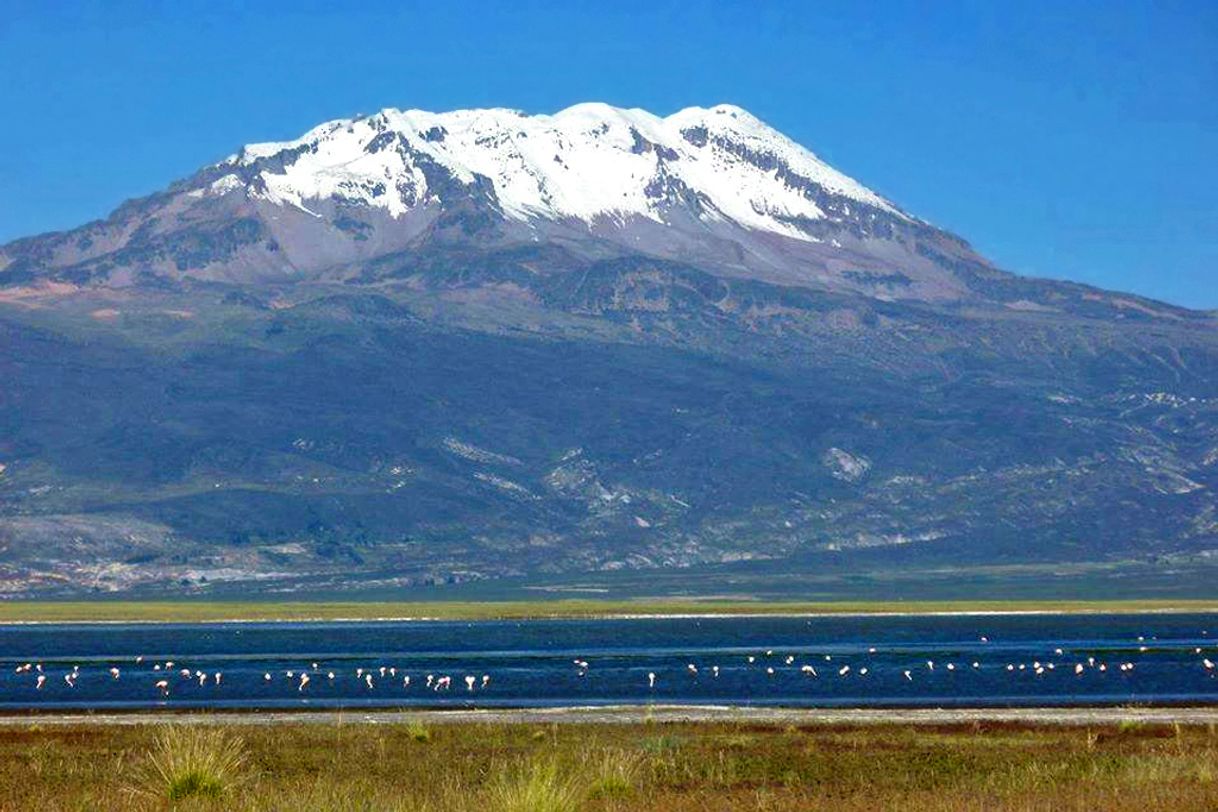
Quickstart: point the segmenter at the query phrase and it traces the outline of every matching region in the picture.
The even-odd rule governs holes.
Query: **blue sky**
[[[291,138],[321,121],[390,106],[438,110],[495,105],[548,113],[579,101],[597,100],[666,114],[686,106],[731,102],[744,107],[913,213],[964,236],[1003,267],[1026,274],[1074,279],[1203,308],[1218,308],[1218,2],[1190,2],[813,2],[409,3],[100,2],[8,1],[0,25],[0,240],[81,224],[232,152],[244,142]]]

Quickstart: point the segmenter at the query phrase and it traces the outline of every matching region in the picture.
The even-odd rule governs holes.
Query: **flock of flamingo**
[[[1111,670],[1108,662],[1091,655],[1073,659],[1061,648],[1057,648],[1043,658],[985,666],[978,660],[958,663],[951,661],[937,663],[929,659],[915,667],[897,668],[902,678],[912,683],[917,673],[980,671],[987,666],[1012,676],[1025,672],[1040,677],[1058,670],[1079,677],[1089,673],[1104,674]],[[798,673],[810,679],[826,676],[840,678],[865,678],[874,672],[875,664],[835,662],[832,654],[817,655],[815,659],[767,650],[753,654],[741,655],[735,666],[754,669],[771,678],[784,669],[797,669]],[[143,656],[134,658],[134,670],[166,699],[177,686],[189,683],[220,689],[224,679],[224,672],[193,669],[169,659],[146,663]],[[264,671],[262,682],[288,681],[300,695],[307,693],[314,682],[334,684],[340,675],[313,662],[307,666],[276,672]],[[412,675],[394,665],[354,668],[353,678],[369,692],[386,685],[411,689]],[[31,675],[33,690],[44,691],[50,675],[42,662],[31,661],[15,666],[16,675]],[[429,673],[421,676],[423,689],[438,692],[452,690],[453,675]],[[689,662],[683,670],[685,679],[696,679],[706,673],[713,680],[720,677],[721,665]],[[487,690],[493,681],[489,674],[465,674],[460,679],[468,693]],[[1201,647],[1194,647],[1195,665],[1214,678],[1217,665]],[[74,689],[85,673],[76,665],[58,676],[69,689]],[[574,675],[582,679],[593,667],[587,660],[576,658],[572,661]],[[1139,665],[1129,658],[1110,664],[1118,673],[1129,674]],[[103,678],[119,681],[124,673],[116,663],[101,672]],[[663,673],[651,670],[646,673],[647,689],[655,690]],[[1139,637],[1137,650],[1143,654],[1150,650],[1144,637]],[[869,647],[866,654],[877,655],[877,648]],[[982,636],[979,642],[989,644],[988,637]]]

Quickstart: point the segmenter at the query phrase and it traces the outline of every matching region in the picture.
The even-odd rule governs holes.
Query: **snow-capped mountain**
[[[958,239],[905,212],[737,107],[690,108],[664,117],[592,103],[543,117],[490,109],[437,114],[395,110],[327,123],[290,142],[250,145],[159,193],[123,204],[105,220],[0,246],[0,595],[238,584],[252,592],[407,586],[506,577],[622,587],[613,573],[683,568],[669,583],[733,591],[783,580],[796,595],[841,573],[851,589],[919,571],[991,585],[995,564],[1028,565],[1027,573],[1091,572],[1119,586],[1145,575],[1212,584],[1218,524],[1218,326],[1213,315],[1067,282],[1023,278],[995,268]]]
[[[848,214],[850,201],[904,217],[894,206],[738,107],[688,108],[663,119],[642,110],[591,103],[573,106],[553,115],[528,116],[506,109],[465,110],[442,114],[389,109],[368,117],[327,122],[294,141],[250,145],[224,163],[235,170],[213,182],[211,189],[222,193],[241,184],[240,169],[278,158],[284,163],[282,173],[260,168],[258,196],[310,212],[310,202],[334,199],[380,208],[396,218],[444,194],[427,183],[431,163],[439,166],[459,183],[473,188],[481,178],[489,179],[496,202],[505,217],[515,221],[578,221],[590,227],[639,217],[666,224],[674,208],[684,204],[708,227],[722,221],[803,240],[815,240],[801,224],[831,216],[817,205],[813,188],[844,199],[842,213]]]
[[[20,241],[0,249],[0,273],[15,279],[44,274],[121,286],[146,273],[246,282],[311,277],[343,278],[359,262],[433,245],[473,244],[481,247],[555,243],[582,257],[630,253],[680,260],[724,274],[808,287],[855,290],[882,298],[957,299],[971,295],[959,269],[990,270],[964,243],[918,220],[737,106],[690,107],[662,118],[645,111],[589,102],[549,115],[528,115],[503,108],[442,113],[388,109],[372,115],[326,122],[293,141],[252,144],[157,195],[124,204],[108,219],[68,233]]]

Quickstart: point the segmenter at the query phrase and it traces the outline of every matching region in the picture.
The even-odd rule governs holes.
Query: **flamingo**
[[[218,671],[213,674],[213,680],[216,686],[220,685],[222,677],[222,673]]]
[[[470,692],[474,691],[475,681],[476,683],[476,677],[472,675],[468,675],[463,678],[467,686],[467,690]]]
[[[904,670],[903,673],[904,677],[909,681],[912,681],[912,674],[910,670]]]
[[[373,680],[371,672],[364,674],[364,680],[369,691],[374,689]]]
[[[120,676],[120,670],[116,667],[112,667],[108,670],[110,674],[114,680],[118,680]]]
[[[46,677],[43,673],[37,676],[36,685],[36,689],[41,690],[44,686],[46,681]]]
[[[72,672],[65,675],[64,680],[70,688],[75,688],[76,673]]]
[[[169,691],[168,680],[162,679],[155,683],[155,687],[161,690],[164,696],[168,696]]]
[[[309,673],[302,672],[299,679],[298,692],[303,692],[304,689],[310,681]]]
[[[653,672],[648,672],[648,680],[649,688],[654,688],[656,680],[656,674]]]
[[[491,677],[487,674],[483,674],[481,680],[481,687],[484,689],[489,685]]]

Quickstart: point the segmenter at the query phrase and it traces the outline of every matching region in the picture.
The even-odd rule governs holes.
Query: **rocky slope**
[[[960,240],[903,211],[736,107],[693,108],[668,116],[582,104],[548,117],[495,109],[437,114],[396,110],[324,124],[292,142],[255,145],[80,229],[14,241],[0,255],[0,592],[198,588],[230,583],[287,589],[422,583],[763,564],[787,574],[854,570],[884,562],[896,567],[1109,565],[1132,559],[1205,566],[1218,550],[1218,332],[1212,315],[1084,286],[1021,278],[995,268]]]

